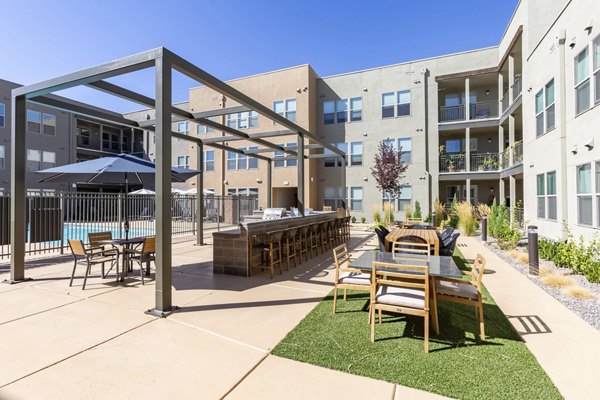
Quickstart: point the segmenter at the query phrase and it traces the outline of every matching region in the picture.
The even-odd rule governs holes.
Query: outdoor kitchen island
[[[279,230],[311,224],[319,223],[335,219],[337,216],[337,212],[314,212],[309,215],[303,216],[282,217],[277,219],[261,220],[240,223],[239,228],[230,230],[217,232],[213,233],[213,272],[234,275],[250,276],[250,262],[249,258],[250,254],[250,240],[253,236]]]

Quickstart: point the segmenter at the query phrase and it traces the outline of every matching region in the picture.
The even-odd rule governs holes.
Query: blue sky
[[[474,49],[498,44],[519,0],[464,0],[458,1],[436,0],[330,1],[302,0],[220,0],[179,1],[135,0],[107,1],[75,0],[47,1],[2,1],[3,21],[0,25],[1,49],[0,78],[24,84],[29,84],[155,47],[164,46],[221,79],[225,80],[307,63],[323,76]],[[84,88],[60,93],[77,99],[122,112],[141,108],[136,105]],[[153,72],[146,71],[119,78],[112,81],[153,97]],[[198,84],[177,75],[174,79],[174,101],[184,101],[187,97],[187,89]]]

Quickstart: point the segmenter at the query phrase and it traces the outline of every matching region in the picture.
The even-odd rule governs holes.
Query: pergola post
[[[267,194],[267,208],[271,208],[272,206],[272,161],[268,159],[267,164],[267,178],[266,182]]]
[[[11,275],[8,283],[13,283],[26,280],[24,271],[26,234],[27,229],[26,216],[26,187],[25,182],[26,160],[26,99],[24,95],[18,96],[12,95],[12,119],[11,142],[11,199],[10,203],[11,209]]]
[[[163,56],[157,58],[155,62],[156,104],[156,173],[155,177],[156,197],[156,256],[155,260],[156,270],[155,308],[148,312],[153,315],[166,316],[172,311],[172,270],[171,227],[171,151],[172,147],[171,139],[172,74],[171,63],[168,57]]]
[[[297,153],[297,204],[300,215],[305,216],[305,208],[304,201],[305,197],[304,168],[304,136],[298,132],[297,139],[298,146]]]
[[[344,156],[341,157],[341,164],[342,169],[341,178],[341,183],[343,196],[343,208],[345,212],[349,208],[348,205],[349,199],[351,194],[346,185],[347,158]]]
[[[204,158],[203,143],[198,141],[196,148],[197,170],[203,171],[196,176],[196,186],[197,190],[196,203],[196,217],[197,245],[203,245],[204,223],[204,200],[203,187],[204,183],[203,180],[204,168],[203,170],[204,162]]]

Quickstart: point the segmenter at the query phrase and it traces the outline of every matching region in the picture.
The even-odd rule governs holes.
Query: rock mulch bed
[[[562,268],[558,268],[553,262],[545,260],[540,260],[540,267],[544,266],[553,272],[571,277],[579,287],[587,289],[594,297],[594,299],[588,300],[580,299],[569,296],[563,293],[561,289],[546,286],[539,277],[535,277],[528,274],[529,266],[521,263],[512,258],[504,251],[498,248],[493,239],[487,243],[483,244],[514,268],[520,272],[547,292],[595,328],[600,330],[600,284],[594,283],[590,283],[584,276],[573,273],[570,269]]]

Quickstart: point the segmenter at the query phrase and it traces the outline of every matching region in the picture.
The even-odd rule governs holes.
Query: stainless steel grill
[[[263,216],[262,220],[274,220],[281,219],[284,215],[286,210],[283,208],[268,208],[264,210]]]

